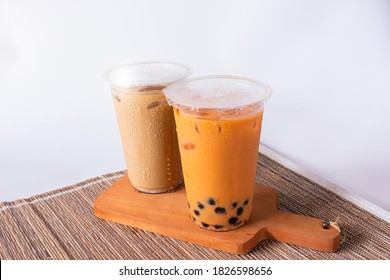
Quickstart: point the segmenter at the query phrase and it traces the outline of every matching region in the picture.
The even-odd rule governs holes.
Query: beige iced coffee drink
[[[166,86],[177,80],[187,77],[190,73],[189,69],[180,65],[169,63],[139,63],[125,65],[114,68],[106,72],[106,76],[109,81],[121,136],[129,180],[135,189],[148,193],[161,193],[173,190],[182,183],[182,175],[179,151],[174,118],[172,108],[168,105],[162,90]]]

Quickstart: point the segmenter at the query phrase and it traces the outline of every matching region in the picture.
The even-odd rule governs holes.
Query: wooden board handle
[[[267,231],[269,238],[279,241],[301,246],[317,250],[328,252],[333,252],[338,249],[340,242],[340,232],[335,227],[331,227],[325,230],[322,225],[323,220],[315,218],[284,212],[277,210],[272,216],[268,217],[270,221],[267,227]]]

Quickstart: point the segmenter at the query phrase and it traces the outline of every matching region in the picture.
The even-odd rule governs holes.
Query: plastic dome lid
[[[105,71],[103,77],[109,82],[110,86],[125,88],[163,88],[172,83],[187,77],[192,73],[191,69],[183,65],[169,62],[142,62],[138,63],[132,63],[119,65],[111,68]]]
[[[243,77],[235,76],[204,76],[180,81],[172,84],[163,90],[164,93],[170,105],[181,109],[186,108],[191,110],[208,109],[227,110],[244,108],[251,105],[258,104],[262,104],[269,99],[272,93],[272,89],[264,83]]]

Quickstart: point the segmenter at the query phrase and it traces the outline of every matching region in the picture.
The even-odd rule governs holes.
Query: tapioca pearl
[[[238,203],[237,202],[233,202],[231,205],[231,209],[233,209],[237,207]]]
[[[240,206],[237,210],[236,214],[239,216],[242,214],[244,209],[241,207]]]
[[[209,112],[205,111],[199,111],[199,115],[202,117],[206,117],[209,116]]]
[[[199,129],[196,123],[194,127],[195,129],[195,130],[199,135],[200,133]]]
[[[206,228],[209,227],[209,224],[202,222],[201,221],[201,225]]]
[[[197,204],[199,209],[204,209],[204,205],[200,202],[197,203],[199,204]]]
[[[195,145],[194,143],[182,143],[181,146],[182,146],[184,150],[194,150],[196,146]]]
[[[226,209],[222,207],[216,207],[215,209],[215,213],[220,214],[226,214]]]
[[[246,199],[244,202],[243,206],[244,204],[244,206],[248,204],[249,203],[249,199]]]
[[[214,199],[213,198],[209,198],[208,200],[208,204],[211,205],[215,205],[216,203]]]
[[[160,105],[160,102],[158,101],[155,101],[151,102],[151,103],[147,105],[147,109],[149,110],[154,108]]]
[[[200,214],[201,213],[197,210],[195,210],[193,211],[196,216],[199,216]]]
[[[219,225],[214,225],[215,230],[216,229],[220,229],[224,227],[225,226]]]
[[[238,217],[231,217],[232,218],[229,218],[228,222],[230,223],[228,224],[235,225],[237,223],[238,219]]]

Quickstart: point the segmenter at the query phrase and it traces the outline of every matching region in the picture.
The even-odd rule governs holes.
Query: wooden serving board
[[[228,232],[217,232],[201,229],[190,219],[187,204],[185,187],[175,192],[162,194],[148,194],[137,192],[131,185],[126,173],[122,178],[98,196],[94,203],[94,213],[97,217],[188,242],[236,254],[244,254],[250,252],[261,240],[272,239],[321,251],[332,252],[338,249],[340,241],[340,232],[333,227],[325,230],[322,226],[322,220],[310,217],[284,212],[277,209],[278,203],[278,192],[272,188],[259,185],[255,186],[252,214],[248,222],[242,227]]]

